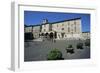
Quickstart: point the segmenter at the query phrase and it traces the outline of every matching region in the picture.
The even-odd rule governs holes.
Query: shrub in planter
[[[24,39],[25,41],[29,40],[33,40],[34,38],[32,33],[30,32],[26,33],[24,33]]]
[[[83,43],[78,43],[77,45],[77,49],[83,49]]]
[[[63,59],[62,56],[61,50],[60,52],[58,49],[54,49],[52,50],[51,50],[47,56],[47,60],[62,60]]]
[[[74,53],[74,50],[72,45],[69,45],[67,49],[66,47],[66,52],[68,53],[72,53],[70,54]]]
[[[90,47],[90,39],[86,39],[85,43],[85,47],[86,46]]]
[[[67,53],[69,53],[73,54],[74,53],[74,49],[66,49]]]
[[[72,45],[69,45],[68,48],[72,48]]]

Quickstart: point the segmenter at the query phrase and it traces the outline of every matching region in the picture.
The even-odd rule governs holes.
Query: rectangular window
[[[69,21],[68,24],[68,28],[70,24],[70,23]]]
[[[46,25],[43,26],[46,27]]]
[[[46,31],[45,28],[44,31]]]
[[[74,28],[75,30],[76,33],[76,23]]]
[[[57,26],[58,28],[58,25]]]
[[[61,25],[64,26],[64,24]]]
[[[70,28],[68,26],[68,32],[70,32]]]
[[[76,24],[76,21],[74,21],[74,24]]]

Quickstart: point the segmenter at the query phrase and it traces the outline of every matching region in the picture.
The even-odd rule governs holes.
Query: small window
[[[74,24],[76,24],[76,21],[74,21]]]
[[[43,26],[46,27],[46,25]]]
[[[46,31],[45,28],[44,31]]]
[[[61,29],[64,30],[64,28]]]
[[[58,28],[58,25],[57,26]]]

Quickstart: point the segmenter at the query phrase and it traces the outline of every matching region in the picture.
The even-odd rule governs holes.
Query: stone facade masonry
[[[50,33],[55,33],[56,31],[56,37],[58,38],[55,38],[59,40],[64,39],[74,39],[72,38],[77,39],[82,39],[86,37],[90,38],[89,37],[90,34],[88,32],[88,37],[86,33],[83,34],[82,31],[82,27],[81,18],[76,18],[74,19],[65,20],[61,21],[53,22],[52,23],[48,22],[48,20],[47,19],[43,20],[43,23],[39,25],[35,25],[27,26],[25,28],[25,33],[28,32],[29,32],[33,33],[33,37],[36,38],[41,38],[39,37],[44,36],[46,34],[50,35]],[[43,33],[44,35],[42,35]]]

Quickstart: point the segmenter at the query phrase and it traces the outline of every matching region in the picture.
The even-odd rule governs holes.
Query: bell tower
[[[48,23],[48,20],[47,19],[43,19],[42,23],[44,24]]]

